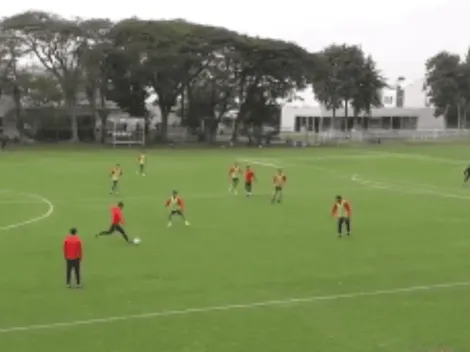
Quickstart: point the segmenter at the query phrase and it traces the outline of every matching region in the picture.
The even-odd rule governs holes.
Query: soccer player
[[[347,227],[346,228],[346,233],[349,237],[351,233],[351,225],[350,227],[352,213],[352,209],[350,203],[341,196],[336,196],[335,202],[332,208],[332,216],[337,219],[337,228],[338,236],[341,238],[343,234],[343,226]]]
[[[183,199],[179,196],[177,191],[173,191],[171,197],[166,201],[165,205],[169,210],[168,227],[172,227],[172,222],[173,216],[177,215],[177,216],[181,217],[184,221],[186,226],[189,226],[190,224],[186,219],[184,213],[184,203]]]
[[[283,194],[283,189],[285,185],[287,180],[285,175],[282,170],[283,169],[278,169],[277,173],[274,175],[273,180],[274,190],[271,202],[272,203],[274,204],[275,202],[280,203],[282,202]]]
[[[138,174],[142,175],[140,176],[145,176],[145,169],[146,157],[145,152],[142,151],[139,155],[138,158],[139,167],[137,173]]]
[[[119,181],[121,177],[123,174],[120,164],[115,164],[117,165],[111,169],[110,175],[112,182],[111,191],[110,189],[110,194],[118,194],[118,187]]]
[[[256,177],[254,172],[252,168],[249,166],[247,166],[245,172],[245,188],[246,196],[249,197],[252,195],[252,183],[256,181]]]
[[[238,194],[238,188],[239,180],[242,175],[242,171],[238,163],[236,161],[229,169],[229,176],[230,180],[229,193],[236,195]]]
[[[65,239],[63,245],[63,252],[66,263],[66,283],[68,288],[72,288],[71,281],[72,277],[72,273],[74,271],[77,288],[81,287],[80,265],[82,257],[82,244],[81,240],[77,234],[77,228],[72,228],[69,233],[69,234]]]
[[[112,222],[108,230],[102,231],[95,236],[97,237],[106,235],[110,235],[117,231],[121,234],[125,241],[130,244],[132,243],[126,233],[122,226],[125,224],[125,221],[122,210],[124,206],[123,202],[119,202],[116,206],[111,207],[111,214]]]
[[[469,181],[470,177],[470,164],[464,171],[464,181],[463,183],[465,184]]]

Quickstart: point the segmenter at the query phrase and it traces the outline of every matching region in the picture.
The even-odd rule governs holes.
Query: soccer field
[[[66,350],[70,352],[157,352],[286,352],[290,351],[353,352],[381,351],[400,352],[470,351],[470,246],[469,215],[470,189],[462,186],[462,172],[468,161],[467,146],[384,147],[373,149],[254,149],[205,151],[149,150],[147,177],[136,175],[138,150],[88,151],[12,151],[0,155],[2,174],[0,197],[0,351],[43,352]],[[85,247],[83,290],[65,289],[62,241],[71,226],[77,226]],[[228,167],[235,159],[254,167],[258,180],[252,198],[228,195]],[[128,234],[142,239],[141,246],[127,246],[119,235],[95,239],[93,234],[109,226],[109,205],[124,200]],[[350,201],[353,208],[353,237],[338,239],[330,210],[338,193]],[[172,228],[167,228],[167,212],[163,204],[174,188],[184,197],[190,228],[177,220]],[[271,178],[279,165],[289,177],[283,204],[270,204]],[[117,162],[124,168],[120,196],[109,196],[109,169]]]

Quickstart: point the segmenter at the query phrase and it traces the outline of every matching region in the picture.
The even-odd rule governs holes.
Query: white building
[[[336,118],[332,118],[333,112],[318,104],[302,105],[287,104],[283,106],[281,114],[281,131],[286,132],[295,132],[310,131],[319,132],[333,129],[348,130],[355,128],[382,129],[405,129],[412,130],[445,129],[445,122],[443,117],[434,117],[434,109],[430,106],[424,86],[424,79],[413,82],[403,84],[398,88],[386,88],[381,92],[383,108],[374,108],[369,116],[361,115],[355,118],[351,118],[352,108],[348,112],[348,118],[345,118],[345,109],[338,109],[335,114]]]

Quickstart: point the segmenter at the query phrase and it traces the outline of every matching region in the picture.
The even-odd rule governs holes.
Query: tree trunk
[[[100,93],[100,110],[101,110],[99,114],[101,123],[101,131],[100,142],[101,144],[105,144],[106,140],[106,136],[107,132],[106,128],[107,122],[108,112],[106,109],[106,100],[104,95]]]
[[[20,89],[16,84],[13,91],[13,95],[15,106],[16,128],[20,138],[23,136],[24,128],[23,122],[22,119],[22,112],[21,95],[21,91]]]
[[[80,141],[79,139],[78,130],[78,121],[77,116],[76,103],[75,99],[69,99],[68,104],[69,114],[71,121],[71,140],[69,141],[76,143]]]
[[[168,141],[168,126],[169,110],[162,104],[160,105],[161,115],[160,135],[160,137],[162,142],[164,142]]]

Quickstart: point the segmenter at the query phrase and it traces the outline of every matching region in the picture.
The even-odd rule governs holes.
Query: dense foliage
[[[274,109],[282,102],[295,99],[297,92],[311,84],[318,100],[334,110],[340,107],[353,107],[352,115],[370,111],[371,107],[380,105],[379,91],[385,84],[371,57],[367,57],[358,46],[333,45],[319,53],[311,53],[294,43],[278,40],[245,36],[224,28],[201,25],[180,20],[142,20],[133,18],[114,23],[105,19],[66,19],[54,14],[42,12],[26,12],[5,19],[1,22],[0,63],[0,84],[3,92],[13,95],[16,101],[18,125],[20,126],[22,106],[60,106],[69,112],[73,140],[78,141],[77,104],[80,94],[85,94],[97,118],[106,120],[105,101],[110,100],[116,102],[120,108],[134,116],[147,117],[145,101],[149,94],[154,94],[162,115],[161,138],[166,139],[170,112],[178,110],[186,127],[195,129],[204,126],[203,133],[207,141],[212,139],[222,118],[229,112],[236,112],[236,121],[233,136],[236,140],[240,129],[255,128],[272,123]],[[35,70],[19,64],[25,56],[43,69]]]

